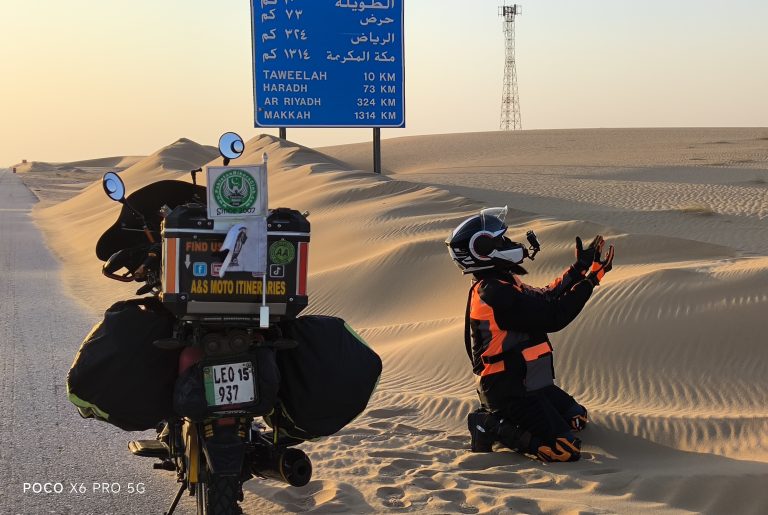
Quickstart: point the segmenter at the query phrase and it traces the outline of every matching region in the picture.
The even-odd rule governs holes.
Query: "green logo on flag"
[[[236,214],[245,213],[253,207],[258,198],[258,188],[256,180],[246,171],[239,169],[232,169],[224,172],[216,179],[213,187],[215,200],[224,211],[229,214]]]

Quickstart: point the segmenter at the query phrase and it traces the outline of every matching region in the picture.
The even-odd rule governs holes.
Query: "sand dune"
[[[203,146],[185,138],[181,139],[149,156],[124,156],[92,159],[63,163],[31,162],[17,166],[17,172],[22,174],[22,179],[38,198],[46,204],[62,202],[76,195],[87,186],[98,180],[108,171],[121,171],[131,168],[157,173],[166,170],[178,171],[196,168],[218,155],[215,147]]]
[[[436,136],[416,136],[382,140],[383,167],[393,173],[411,173],[442,169],[447,170],[465,167],[502,167],[533,166],[544,170],[553,167],[635,167],[658,166],[674,167],[731,166],[765,171],[768,161],[768,128],[660,128],[638,129],[576,129],[448,134]],[[370,142],[317,149],[329,155],[363,169],[370,169]],[[675,176],[664,176],[669,180]]]
[[[51,163],[34,161],[22,164],[16,165],[17,173],[21,174],[22,179],[27,186],[43,203],[49,204],[63,201],[76,195],[84,188],[99,178],[106,172],[112,170],[119,171],[131,166],[143,158],[139,156],[122,156],[118,157],[101,158],[63,163]]]
[[[77,297],[96,309],[106,308],[111,300],[132,295],[138,285],[116,283],[101,276],[101,264],[95,257],[95,244],[101,234],[114,223],[120,210],[120,205],[110,201],[105,195],[99,179],[108,168],[98,173],[85,188],[74,197],[47,207],[45,203],[36,210],[36,214],[49,240],[49,244],[56,253],[68,266],[65,275],[65,284]],[[182,178],[191,181],[188,170],[199,167],[219,153],[212,147],[201,145],[186,139],[181,139],[142,159],[120,173],[129,192],[134,191],[142,186],[161,179]],[[40,187],[45,192],[46,178],[42,177]]]
[[[146,156],[117,156],[115,157],[99,158],[75,161],[71,162],[53,163],[36,161],[32,161],[15,165],[18,173],[28,173],[57,171],[61,172],[81,170],[85,168],[113,168],[124,169],[129,167],[136,163]]]
[[[324,149],[334,157],[265,135],[252,139],[236,164],[259,163],[264,152],[269,154],[270,205],[311,211],[310,312],[343,315],[384,358],[384,376],[367,412],[334,437],[303,445],[315,464],[315,479],[305,488],[293,489],[266,482],[248,482],[247,513],[313,512],[550,513],[766,513],[768,469],[768,348],[766,344],[768,296],[768,235],[763,225],[768,202],[761,180],[768,174],[768,131],[763,129],[659,130],[612,131],[534,131],[514,135],[495,133],[404,138],[384,142],[385,164],[398,180],[361,171],[368,158],[360,144]],[[576,464],[544,465],[509,452],[480,455],[469,454],[465,416],[477,404],[461,335],[468,282],[449,260],[442,241],[459,222],[483,206],[509,203],[510,236],[521,241],[526,229],[535,228],[544,248],[530,268],[529,283],[544,284],[571,263],[574,237],[604,234],[617,249],[616,265],[574,324],[554,336],[558,381],[591,409],[595,422],[584,434],[586,456]],[[118,208],[107,200],[97,184],[71,199],[35,212],[51,246],[63,258],[65,285],[95,312],[134,290],[101,278],[93,249],[99,234],[114,221]],[[182,140],[121,172],[130,191],[160,178],[188,178],[184,171],[212,159],[209,149]],[[690,166],[694,157],[719,168]],[[482,166],[496,167],[491,174],[478,169]]]

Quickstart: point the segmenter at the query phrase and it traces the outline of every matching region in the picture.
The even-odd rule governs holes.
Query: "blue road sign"
[[[404,102],[403,0],[251,0],[252,19],[255,127],[405,127]]]

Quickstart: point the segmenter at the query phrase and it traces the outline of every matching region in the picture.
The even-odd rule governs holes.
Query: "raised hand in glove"
[[[589,273],[586,277],[593,285],[597,286],[607,272],[611,271],[614,254],[614,246],[610,245],[604,260],[600,260],[599,258],[594,262],[593,262]]]
[[[601,235],[597,235],[593,240],[588,247],[584,248],[580,237],[576,237],[576,263],[574,264],[574,268],[583,275],[588,271],[594,262],[599,261],[604,243],[603,237]]]

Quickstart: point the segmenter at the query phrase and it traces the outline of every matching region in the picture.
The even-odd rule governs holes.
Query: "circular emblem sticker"
[[[255,179],[248,173],[240,169],[232,169],[224,172],[216,179],[213,187],[215,200],[224,211],[229,214],[237,214],[246,212],[253,207],[257,200],[258,196],[258,187]]]
[[[294,260],[296,251],[294,245],[285,240],[281,240],[272,244],[269,249],[269,256],[272,263],[280,265],[285,265],[290,263]]]

